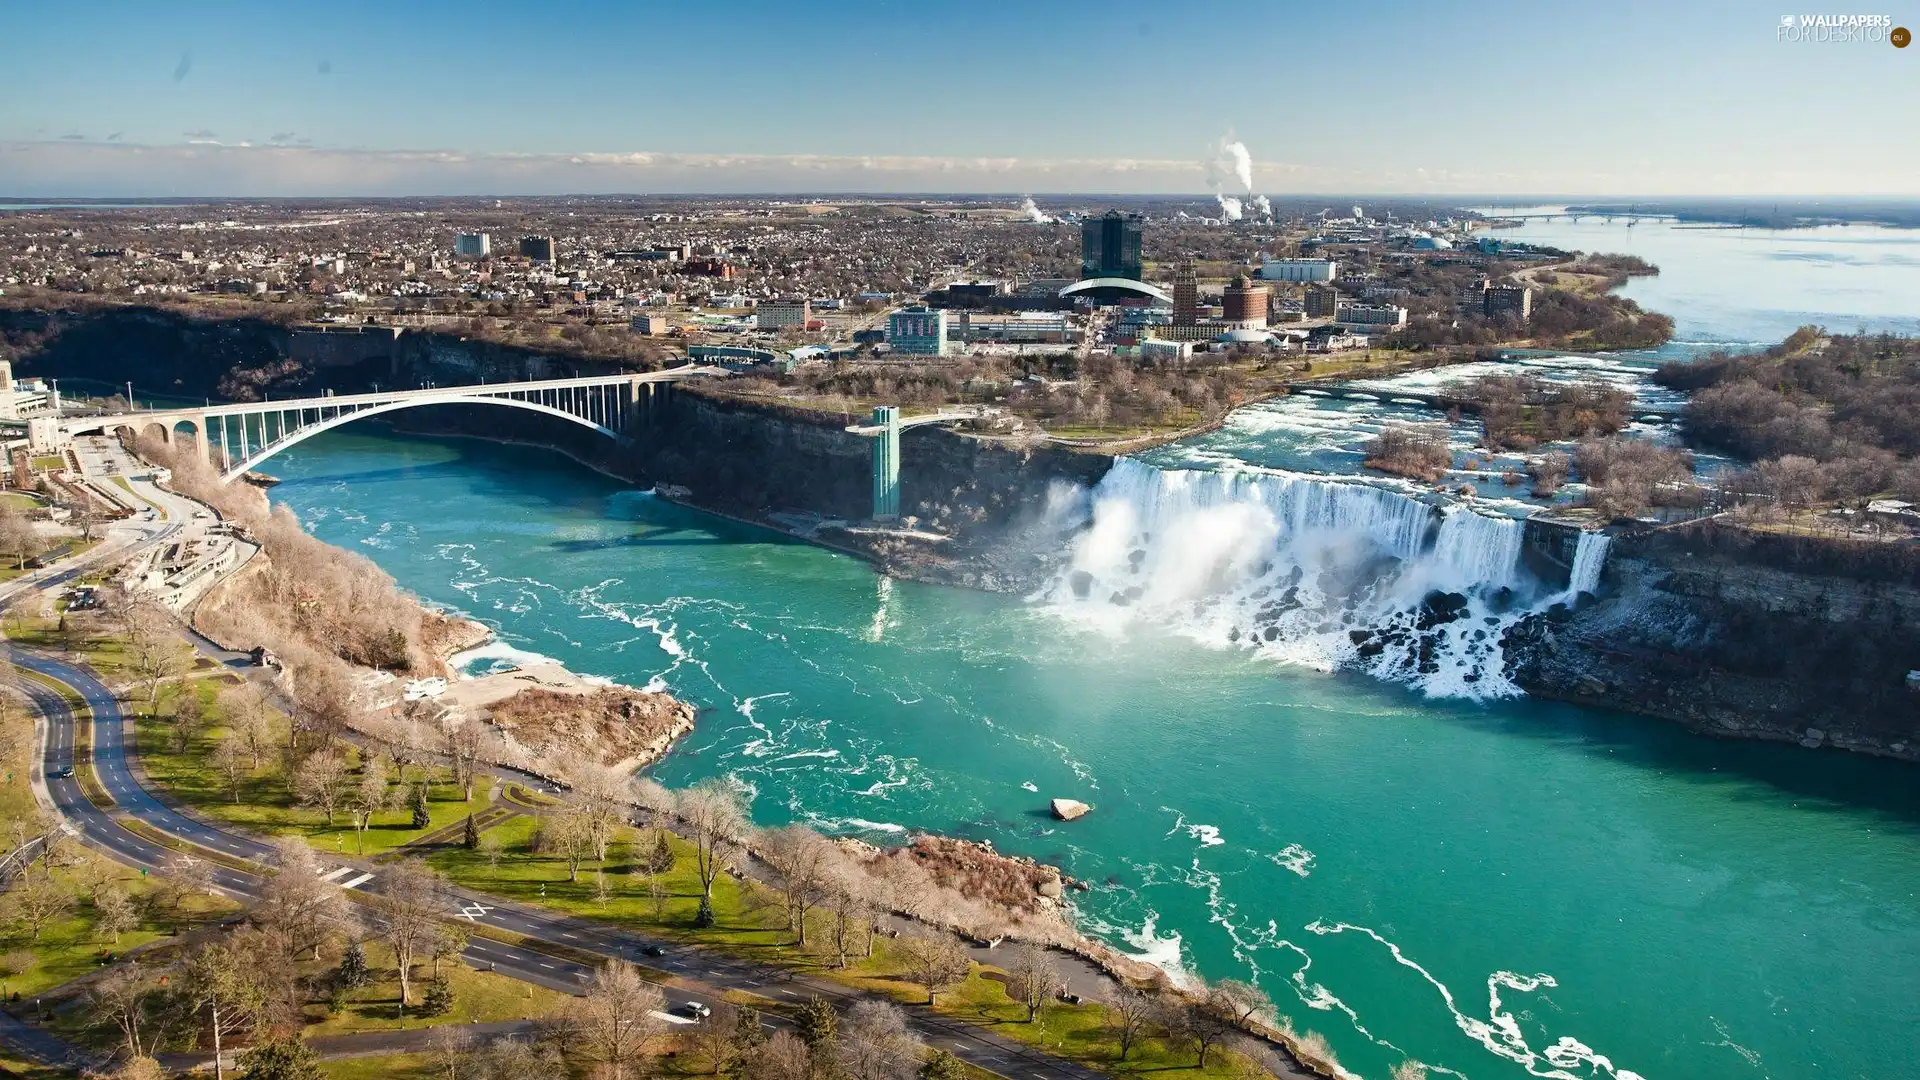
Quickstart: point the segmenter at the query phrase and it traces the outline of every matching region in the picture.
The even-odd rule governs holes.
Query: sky
[[[1243,142],[1254,160],[1253,187],[1262,194],[1717,195],[1920,195],[1920,45],[1897,50],[1886,41],[1780,41],[1781,7],[1702,0],[1639,3],[1243,0],[1236,4],[1060,0],[859,0],[825,4],[765,3],[333,1],[326,5],[0,1],[0,196],[39,197],[778,192],[1205,193],[1223,139]],[[1875,13],[1920,30],[1920,0]]]

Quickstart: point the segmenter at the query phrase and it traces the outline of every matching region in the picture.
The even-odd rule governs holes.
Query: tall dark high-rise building
[[[1189,258],[1180,263],[1174,276],[1172,292],[1174,300],[1173,325],[1179,327],[1197,326],[1198,320],[1198,290],[1197,273],[1193,260]]]
[[[1142,280],[1141,246],[1142,236],[1139,218],[1113,210],[1099,217],[1085,220],[1082,224],[1083,257],[1082,278],[1118,278]]]
[[[520,239],[518,247],[521,256],[537,262],[553,263],[555,259],[555,244],[553,238],[541,236],[525,236]]]

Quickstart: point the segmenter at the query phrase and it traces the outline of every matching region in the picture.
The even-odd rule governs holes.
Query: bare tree
[[[848,1012],[837,1039],[838,1063],[846,1080],[911,1080],[919,1071],[923,1042],[908,1028],[905,1012],[893,1003],[873,1000],[857,1002]]]
[[[238,686],[223,690],[216,699],[216,707],[226,721],[227,726],[244,740],[250,759],[250,768],[257,770],[260,766],[260,757],[270,737],[271,718],[273,711],[264,689],[253,683],[244,683]]]
[[[805,825],[791,824],[780,828],[763,832],[756,847],[760,853],[778,873],[787,909],[788,929],[796,933],[796,943],[803,948],[807,945],[807,913],[828,897],[836,849],[823,837]]]
[[[1143,1038],[1153,1022],[1158,1006],[1154,998],[1145,992],[1125,987],[1114,1001],[1108,1012],[1109,1027],[1119,1047],[1119,1060],[1126,1061],[1135,1045]]]
[[[1229,979],[1212,986],[1202,998],[1189,1001],[1186,1006],[1183,1033],[1197,1048],[1197,1067],[1204,1068],[1211,1048],[1230,1036],[1245,1030],[1248,1021],[1261,1012],[1271,1010],[1271,1004],[1263,993],[1249,984]]]
[[[325,812],[327,824],[333,826],[335,812],[346,793],[343,782],[347,772],[345,757],[333,748],[319,750],[310,754],[296,766],[293,775],[293,791],[300,804],[320,808]]]
[[[934,932],[916,934],[904,937],[900,941],[900,955],[904,968],[902,977],[928,990],[928,1006],[936,1002],[937,993],[957,985],[966,979],[970,971],[970,961],[964,946],[950,934]]]
[[[377,754],[363,754],[360,777],[347,801],[352,814],[358,847],[363,854],[365,850],[365,834],[370,825],[373,814],[386,807],[389,800],[389,787],[383,762]]]
[[[634,966],[613,960],[600,969],[587,993],[566,1007],[560,1019],[566,1035],[563,1047],[568,1056],[600,1068],[602,1075],[619,1080],[638,1073],[648,1040],[661,1031],[663,1024],[654,1015],[665,1005],[660,989],[643,979]]]
[[[1007,988],[1010,996],[1026,1007],[1028,1023],[1034,1022],[1042,1011],[1062,989],[1062,982],[1057,965],[1050,954],[1035,947],[1021,947],[1009,967]]]
[[[167,1033],[165,1010],[166,996],[161,987],[136,965],[126,964],[111,969],[87,989],[86,998],[89,1026],[101,1030],[111,1030],[117,1033],[129,1059],[148,1058],[158,1050]]]
[[[569,804],[580,819],[596,860],[604,863],[615,829],[625,821],[627,800],[630,790],[628,776],[622,771],[594,764],[576,767],[570,774]]]
[[[0,900],[0,916],[5,922],[30,935],[36,943],[47,926],[71,912],[75,905],[75,897],[65,886],[47,876],[35,877],[23,875]]]
[[[776,1033],[763,1045],[752,1052],[743,1060],[741,1071],[742,1080],[813,1080],[814,1068],[811,1052],[808,1044],[792,1032],[783,1030]]]
[[[241,800],[241,781],[248,774],[250,753],[243,735],[237,731],[229,730],[215,746],[212,756],[212,764],[220,771],[227,781],[233,800],[237,805]]]
[[[472,801],[478,763],[484,742],[482,730],[477,722],[457,718],[448,710],[443,710],[436,721],[442,744],[442,751],[451,763],[454,783],[461,788],[464,801]]]
[[[401,1007],[403,1012],[411,990],[412,968],[420,957],[431,953],[440,919],[448,913],[445,878],[417,859],[406,859],[391,865],[384,875],[384,889],[374,901],[385,923],[383,935],[393,951],[401,990]]]
[[[214,890],[214,874],[211,864],[194,856],[182,853],[170,857],[162,870],[162,896],[170,909],[176,915],[180,913],[187,897],[197,894],[211,894]]]
[[[708,926],[713,924],[712,895],[714,882],[735,854],[734,847],[747,830],[747,817],[738,791],[730,782],[712,777],[682,791],[676,800],[676,814],[685,826],[695,846],[696,866],[703,890],[695,925]]]
[[[140,922],[138,909],[126,892],[117,886],[107,886],[96,894],[94,900],[95,917],[94,922],[96,932],[110,935],[114,943],[118,943],[122,935],[137,928]]]
[[[594,855],[593,827],[586,814],[574,808],[565,808],[559,811],[541,815],[537,843],[541,853],[557,855],[567,863],[570,882],[577,882],[582,864]]]
[[[281,938],[290,953],[310,952],[317,961],[322,944],[339,935],[356,933],[359,919],[345,893],[323,875],[321,864],[313,849],[297,838],[283,838],[277,845],[278,870],[261,885],[261,901],[253,913],[255,922]]]
[[[196,1015],[205,1017],[203,1028],[212,1038],[216,1080],[224,1079],[223,1043],[231,1035],[247,1028],[253,1023],[254,1015],[264,1004],[260,988],[249,976],[246,956],[225,942],[215,941],[204,945],[188,958],[181,979],[181,992]]]

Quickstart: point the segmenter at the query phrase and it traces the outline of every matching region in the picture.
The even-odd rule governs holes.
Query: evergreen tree
[[[423,1016],[436,1016],[443,1015],[450,1011],[454,1003],[454,994],[449,982],[444,979],[434,979],[429,982],[420,1011]]]
[[[342,986],[352,989],[357,989],[366,985],[370,977],[370,970],[365,952],[361,943],[357,940],[349,943],[336,972],[336,981]]]
[[[470,851],[478,849],[479,843],[479,832],[474,815],[469,814],[465,820],[462,844],[464,848]]]
[[[759,1011],[752,1008],[743,1006],[736,1011],[734,1028],[731,1039],[736,1060],[742,1060],[766,1043],[767,1039]]]
[[[831,1004],[817,995],[809,998],[803,1006],[798,1024],[799,1035],[812,1048],[830,1047],[836,1041],[838,1017]]]
[[[646,868],[650,874],[662,874],[671,870],[674,863],[674,856],[664,829],[655,829],[656,842],[648,858]]]
[[[415,830],[426,829],[431,822],[426,786],[422,784],[414,789],[410,802],[412,813],[412,826]]]
[[[952,1053],[943,1049],[936,1049],[926,1062],[921,1071],[921,1075],[927,1080],[961,1080],[965,1075],[965,1070],[961,1061]]]
[[[267,1042],[248,1051],[243,1055],[240,1080],[326,1080],[326,1075],[320,1065],[318,1055],[303,1042],[296,1038],[281,1038]]]

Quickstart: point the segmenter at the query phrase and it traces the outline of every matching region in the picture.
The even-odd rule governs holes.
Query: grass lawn
[[[213,701],[223,685],[216,677],[195,680],[196,690],[207,704],[208,726],[177,748],[171,720],[142,715],[135,724],[138,753],[154,783],[203,815],[236,828],[262,834],[301,836],[321,852],[373,855],[393,849],[433,831],[459,823],[466,815],[486,808],[479,788],[472,804],[461,800],[445,769],[408,768],[408,780],[417,783],[424,770],[433,776],[428,805],[430,822],[426,829],[413,829],[409,808],[386,810],[375,814],[364,838],[355,835],[350,814],[337,810],[330,825],[323,810],[296,805],[288,788],[279,750],[284,741],[285,721],[279,717],[259,765],[241,780],[238,802],[228,779],[213,766],[214,750],[226,732]],[[347,760],[356,770],[360,764],[358,750],[346,746]]]
[[[26,951],[36,959],[30,971],[5,981],[4,990],[9,998],[17,991],[25,1000],[91,972],[101,965],[103,949],[122,955],[136,947],[171,935],[174,929],[188,929],[215,919],[233,908],[225,899],[201,895],[188,898],[180,914],[144,911],[138,928],[121,936],[118,942],[93,930],[94,914],[79,870],[55,870],[55,879],[65,885],[77,898],[71,913],[44,927],[37,942],[25,931],[11,932],[0,940],[0,952]],[[89,850],[85,857],[136,900],[155,891],[155,880],[105,860],[103,856]]]
[[[30,464],[34,470],[42,472],[56,472],[64,469],[66,465],[64,458],[57,455],[46,455],[33,457]]]
[[[429,1018],[411,1014],[403,1017],[398,1013],[399,985],[390,950],[376,941],[365,946],[374,979],[365,987],[352,993],[346,1006],[328,1018],[322,1005],[308,1005],[309,1024],[303,1031],[307,1037],[520,1019],[540,1018],[550,1014],[571,998],[566,994],[525,983],[500,974],[478,971],[457,960],[442,963],[440,970],[454,992],[454,1005],[447,1014]],[[420,996],[433,969],[430,961],[416,967],[414,987],[416,1013]]]
[[[632,831],[611,847],[604,869],[611,896],[604,905],[594,897],[593,863],[584,864],[579,882],[569,882],[564,860],[529,852],[536,820],[526,815],[489,828],[485,834],[500,839],[504,850],[496,868],[478,853],[455,847],[432,852],[426,860],[460,885],[606,922],[614,927],[713,947],[719,951],[819,974],[906,1003],[924,1002],[925,990],[901,979],[890,939],[878,939],[870,959],[856,946],[847,969],[835,969],[826,912],[813,912],[807,951],[795,946],[781,899],[770,889],[723,876],[715,882],[716,927],[702,930],[692,926],[700,891],[691,845],[675,836],[668,839],[676,855],[674,868],[659,877],[668,894],[659,914],[637,862],[653,849],[651,831]],[[1040,1022],[1027,1024],[1024,1008],[1008,997],[999,970],[977,966],[964,984],[939,995],[938,1013],[986,1026],[1006,1036],[1110,1072],[1174,1072],[1233,1080],[1243,1065],[1224,1052],[1211,1053],[1206,1070],[1193,1069],[1191,1053],[1152,1039],[1139,1042],[1122,1064],[1102,1006],[1058,1004],[1043,1012]]]
[[[42,501],[22,492],[7,491],[0,493],[0,505],[23,513],[44,505]]]
[[[424,1054],[398,1054],[340,1059],[321,1063],[323,1072],[331,1080],[426,1080],[443,1075],[432,1068],[430,1058]]]

